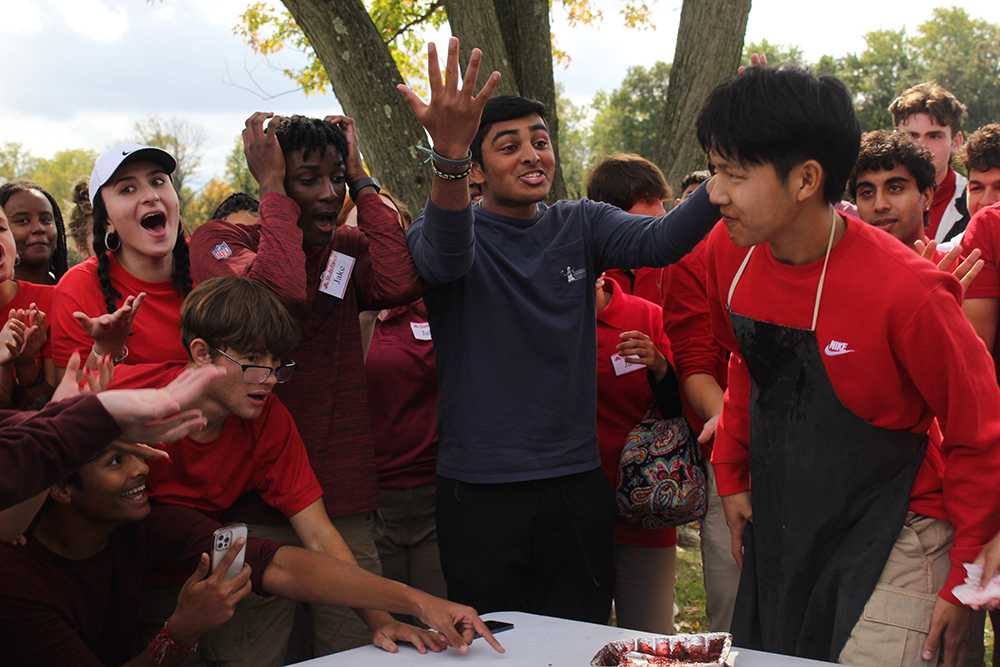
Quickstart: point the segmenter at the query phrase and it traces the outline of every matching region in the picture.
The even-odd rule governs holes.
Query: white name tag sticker
[[[332,252],[320,281],[319,290],[336,298],[343,299],[355,262],[355,258],[338,252]]]
[[[425,322],[411,322],[410,324],[413,335],[416,340],[425,341],[431,341],[432,339],[431,331],[429,323]]]
[[[621,376],[630,373],[645,369],[646,365],[639,363],[634,363],[627,360],[620,353],[616,353],[611,356],[611,360],[616,376]]]

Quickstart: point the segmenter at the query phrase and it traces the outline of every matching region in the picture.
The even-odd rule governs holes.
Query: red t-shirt
[[[412,304],[387,311],[386,318],[377,320],[369,348],[365,366],[379,486],[384,489],[407,489],[434,483],[437,447],[438,385],[434,348],[425,305],[421,299]]]
[[[123,296],[115,305],[119,307],[126,297],[146,292],[146,297],[134,319],[132,334],[127,341],[128,355],[124,364],[137,364],[187,360],[187,354],[181,341],[180,326],[180,312],[183,298],[174,288],[171,282],[152,283],[137,279],[124,268],[113,253],[109,253],[111,285]],[[55,286],[50,317],[52,357],[57,367],[64,369],[73,351],[79,351],[84,358],[89,352],[93,342],[73,316],[73,312],[80,311],[90,316],[97,316],[108,312],[97,273],[97,259],[92,257],[70,269]]]
[[[662,283],[665,268],[658,268],[645,267],[636,269],[621,269],[613,268],[605,271],[605,277],[615,281],[623,293],[640,297],[655,304],[660,304],[663,287]]]
[[[926,232],[927,236],[931,239],[936,238],[937,231],[944,213],[947,209],[950,202],[955,198],[956,182],[956,174],[954,170],[949,168],[946,178],[936,187],[928,217],[928,222]]]
[[[679,381],[696,374],[705,374],[713,377],[722,389],[726,388],[728,353],[717,341],[712,331],[711,317],[706,286],[706,242],[702,241],[678,262],[663,268],[662,299],[665,332],[671,343],[674,364]],[[695,434],[700,433],[704,423],[688,403],[682,392],[685,415]]]
[[[160,446],[170,454],[170,461],[150,463],[149,495],[158,502],[183,506],[213,514],[227,511],[244,493],[258,493],[266,504],[290,518],[323,496],[310,464],[305,449],[291,416],[276,396],[272,395],[266,400],[262,413],[252,422],[233,415],[227,419],[218,438],[211,442],[199,442],[189,438]],[[116,369],[112,388],[164,387],[186,368],[185,363],[172,363],[123,366]]]
[[[1000,395],[987,351],[962,313],[959,282],[887,235],[848,215],[845,233],[830,255],[816,330],[820,350],[846,347],[851,353],[823,354],[823,361],[834,390],[846,409],[879,428],[926,434],[936,416],[944,435],[939,449],[933,438],[911,494],[910,509],[922,514],[951,521],[955,529],[951,577],[941,596],[954,602],[949,591],[965,577],[961,562],[971,562],[1000,526]],[[708,289],[716,337],[731,351],[729,386],[712,457],[721,496],[749,490],[749,410],[750,378],[733,331],[726,305],[732,280],[748,251],[730,241],[725,225],[718,225],[709,237]],[[734,293],[731,310],[754,319],[797,328],[809,328],[823,260],[797,267],[776,261],[766,243],[757,248]],[[941,452],[944,456],[944,493],[939,475]]]
[[[619,460],[628,434],[639,422],[653,403],[654,398],[645,367],[617,376],[612,361],[622,332],[635,330],[647,333],[664,355],[669,355],[669,344],[663,331],[661,308],[642,298],[624,293],[612,280],[604,284],[610,291],[610,300],[605,309],[597,313],[597,430],[602,466],[613,489],[617,483]],[[676,545],[676,532],[674,528],[652,530],[629,524],[619,517],[615,526],[615,540],[618,544],[646,547],[667,547]]]
[[[984,265],[979,275],[966,291],[965,297],[970,299],[981,298],[1000,299],[1000,204],[995,204],[979,210],[972,218],[961,240],[963,254],[968,255],[976,248],[980,249]]]

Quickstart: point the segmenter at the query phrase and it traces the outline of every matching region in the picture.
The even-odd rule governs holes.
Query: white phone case
[[[214,573],[228,551],[231,545],[241,538],[245,541],[247,537],[247,525],[242,523],[235,523],[214,530],[211,569]],[[237,556],[228,569],[225,579],[229,580],[235,577],[243,569],[246,545],[244,544]]]

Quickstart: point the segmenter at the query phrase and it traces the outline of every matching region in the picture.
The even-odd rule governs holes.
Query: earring
[[[121,244],[119,236],[113,231],[108,230],[106,233],[104,239],[106,249],[112,252],[119,250]]]
[[[20,255],[16,254],[15,256],[14,265],[16,267],[20,265],[21,261]]]

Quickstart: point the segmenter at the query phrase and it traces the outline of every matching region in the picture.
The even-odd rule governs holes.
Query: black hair
[[[103,193],[100,189],[94,199],[93,212],[93,250],[98,266],[98,277],[108,312],[113,314],[123,296],[112,286],[110,276],[110,260],[105,240],[108,219],[106,207],[103,201]],[[179,295],[185,296],[192,290],[192,280],[190,274],[190,262],[187,241],[185,237],[183,224],[179,224],[177,236],[172,253],[173,260],[172,283]]]
[[[707,170],[698,170],[686,174],[682,180],[680,186],[680,192],[683,193],[686,189],[692,185],[699,185],[711,177],[711,173]]]
[[[750,67],[740,76],[717,87],[706,101],[697,119],[697,136],[704,151],[714,151],[726,159],[752,164],[772,164],[783,181],[793,167],[807,160],[816,160],[824,169],[823,197],[830,204],[842,199],[846,182],[857,158],[861,134],[850,93],[842,82],[831,76],[816,76],[807,70],[796,67]]]
[[[299,149],[303,149],[303,157],[307,159],[313,152],[318,152],[320,157],[324,157],[327,146],[333,146],[345,161],[348,157],[348,150],[346,137],[341,129],[337,125],[315,118],[297,115],[282,117],[267,127],[268,132],[273,129],[283,152],[288,153]]]
[[[68,253],[65,228],[61,209],[53,196],[38,184],[30,181],[12,181],[0,186],[0,207],[4,207],[10,198],[17,193],[32,190],[39,192],[48,200],[53,212],[53,219],[57,232],[57,241],[55,249],[50,257],[49,270],[57,282],[68,269]]]
[[[482,165],[483,159],[482,144],[492,125],[496,123],[537,114],[545,121],[546,107],[541,101],[518,96],[499,96],[489,99],[484,108],[477,132],[470,146],[473,160]],[[463,156],[447,156],[459,159]]]
[[[210,220],[222,220],[234,213],[241,211],[247,211],[256,214],[259,210],[259,201],[249,194],[242,192],[236,192],[228,196],[219,204],[211,215]]]
[[[878,171],[888,171],[900,166],[906,168],[915,180],[918,190],[923,191],[935,187],[935,169],[932,155],[928,149],[918,144],[901,132],[882,130],[877,130],[863,134],[858,158],[849,180],[849,190],[852,198],[856,197],[858,175]]]

